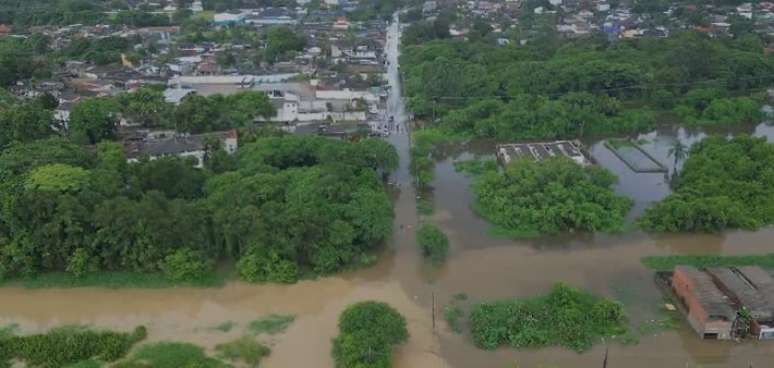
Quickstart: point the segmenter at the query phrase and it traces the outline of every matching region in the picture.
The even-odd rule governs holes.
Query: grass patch
[[[517,348],[561,346],[580,352],[590,349],[594,343],[605,337],[617,337],[625,334],[628,329],[622,304],[558,283],[548,294],[525,299],[504,300],[479,304],[473,308],[470,317],[473,339],[477,346],[490,350],[506,345]]]
[[[79,277],[65,272],[49,272],[31,276],[26,276],[7,279],[0,282],[0,286],[19,286],[30,289],[51,288],[72,288],[89,287],[112,288],[146,288],[151,289],[183,286],[208,288],[221,287],[225,284],[228,277],[226,273],[212,272],[195,281],[189,282],[178,282],[170,280],[160,273],[118,272],[99,272],[86,274]]]
[[[146,337],[146,331],[144,327],[140,326],[130,333],[124,333],[108,331],[97,331],[75,326],[70,326],[54,329],[45,334],[18,336],[13,335],[0,339],[0,367],[5,360],[14,359],[24,362],[26,366],[48,368],[57,368],[72,365],[77,363],[79,367],[88,367],[88,360],[97,359],[101,361],[110,362],[120,359],[126,355],[132,346]]]
[[[253,337],[248,336],[244,336],[240,338],[223,344],[218,344],[215,348],[219,353],[219,357],[232,361],[241,361],[252,367],[258,366],[261,360],[271,354],[271,349],[255,340]]]
[[[663,331],[672,330],[678,326],[679,322],[679,317],[676,312],[664,311],[661,317],[653,320],[646,321],[640,324],[638,328],[638,332],[643,336],[648,335],[653,335]]]
[[[0,339],[9,338],[11,337],[18,331],[19,325],[15,323],[11,323],[11,324],[0,326]]]
[[[275,334],[284,332],[287,328],[295,319],[294,315],[272,314],[250,322],[248,326],[248,331],[255,335],[262,334]]]
[[[635,147],[635,143],[633,142],[629,139],[616,138],[612,138],[607,141],[607,143],[610,147],[614,148],[629,147]]]
[[[197,13],[192,16],[192,18],[207,21],[213,21],[215,12],[213,11],[202,11],[198,13]]]
[[[457,172],[460,172],[468,176],[478,176],[483,174],[487,172],[497,171],[497,161],[493,159],[476,159],[472,160],[454,161],[454,167]]]
[[[208,368],[225,368],[229,366],[216,359],[207,356],[202,348],[191,344],[168,342],[162,342],[142,346],[127,360],[113,366],[113,368],[145,368],[149,367],[158,368],[178,368],[185,367]]]
[[[227,321],[225,322],[220,324],[212,328],[212,329],[225,333],[230,332],[236,325],[236,323],[232,321]]]
[[[95,360],[91,359],[83,361],[64,367],[67,368],[98,368],[103,367],[101,363]]]
[[[444,317],[452,331],[459,334],[463,332],[463,327],[461,319],[464,318],[464,313],[463,309],[459,306],[455,305],[448,305],[444,307]]]
[[[774,253],[769,254],[759,255],[726,256],[720,255],[681,255],[659,256],[650,256],[642,257],[641,261],[643,265],[651,269],[659,271],[672,271],[676,265],[690,265],[698,268],[717,267],[750,266],[758,266],[768,269],[774,269]]]

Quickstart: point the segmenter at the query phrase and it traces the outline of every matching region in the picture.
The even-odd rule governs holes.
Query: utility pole
[[[435,296],[434,291],[431,292],[432,298],[432,326],[434,333],[436,324],[435,319],[436,321],[436,313]]]

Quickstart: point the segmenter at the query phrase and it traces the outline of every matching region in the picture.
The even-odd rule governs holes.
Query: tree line
[[[491,36],[465,41],[441,38],[404,45],[401,60],[409,106],[418,117],[428,120],[437,119],[436,123],[457,132],[475,136],[508,139],[541,139],[639,131],[650,128],[661,115],[675,116],[694,124],[758,122],[761,93],[774,79],[774,58],[763,54],[763,41],[753,34],[735,38],[712,38],[693,32],[685,32],[666,39],[647,38],[611,42],[601,37],[567,41],[555,39],[550,42],[529,42],[523,46],[497,46]],[[419,35],[434,32],[431,26]],[[409,28],[405,34],[417,33]],[[415,27],[428,27],[425,23]]]

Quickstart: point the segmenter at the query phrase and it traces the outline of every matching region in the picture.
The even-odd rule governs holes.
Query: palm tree
[[[688,147],[682,143],[682,142],[679,138],[675,140],[673,145],[668,152],[668,156],[674,157],[674,172],[672,176],[674,178],[677,174],[678,164],[686,158],[688,154]]]

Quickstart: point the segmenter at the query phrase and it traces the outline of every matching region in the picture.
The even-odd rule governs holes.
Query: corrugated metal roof
[[[679,272],[686,276],[686,279],[690,281],[694,295],[697,300],[708,315],[710,319],[724,319],[730,321],[736,318],[736,312],[732,307],[727,296],[720,290],[708,273],[699,270],[692,266],[681,265],[675,267],[675,272]]]

